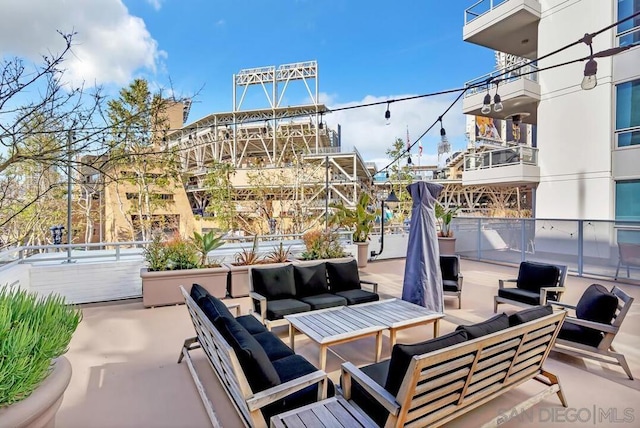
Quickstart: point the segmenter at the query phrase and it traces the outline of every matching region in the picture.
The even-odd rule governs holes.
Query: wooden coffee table
[[[444,317],[444,313],[438,313],[427,309],[421,306],[398,299],[385,300],[357,305],[349,306],[352,311],[360,315],[363,319],[366,318],[382,323],[390,332],[390,346],[395,345],[397,331],[413,327],[420,325],[433,323],[433,334],[435,339],[439,334],[439,321]]]
[[[325,371],[327,347],[347,342],[370,336],[376,335],[375,361],[379,362],[382,348],[382,331],[388,328],[377,321],[361,317],[356,313],[350,310],[348,306],[338,307],[284,316],[289,323],[290,349],[295,350],[295,331],[301,332],[320,345],[319,368]]]
[[[434,338],[439,334],[439,320],[444,317],[444,313],[437,313],[417,305],[397,299],[390,299],[370,303],[326,309],[284,316],[289,323],[290,348],[295,350],[295,331],[301,332],[320,345],[319,368],[324,371],[326,367],[326,353],[329,346],[348,342],[369,336],[376,335],[375,362],[379,362],[382,348],[382,332],[388,329],[390,333],[390,344],[392,348],[395,343],[397,331],[419,325],[433,323]]]

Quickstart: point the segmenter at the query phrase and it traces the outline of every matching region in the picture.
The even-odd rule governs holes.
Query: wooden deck
[[[73,366],[73,376],[58,415],[57,426],[61,428],[208,427],[210,423],[186,365],[176,363],[184,339],[195,334],[185,305],[145,309],[140,299],[105,305],[93,305],[84,307],[84,318],[72,341],[67,355]],[[555,397],[544,400],[525,414],[506,423],[504,427],[532,427],[536,426],[569,427],[585,426],[612,427],[637,426],[640,416],[640,380],[630,381],[619,367],[576,358],[551,351],[545,367],[558,376],[572,413],[563,411]],[[455,299],[445,299],[445,318],[440,321],[441,335],[453,331],[457,325],[482,321],[493,315],[493,296],[497,293],[498,279],[513,278],[518,268],[462,260],[462,269],[465,279],[463,307],[458,309]],[[640,287],[626,284],[616,284],[636,300],[614,342],[618,351],[624,353],[636,378],[640,378],[640,302]],[[539,392],[534,385],[525,384],[449,423],[448,427],[478,426],[478,421],[487,421],[514,405]],[[219,384],[205,357],[194,351],[194,362],[223,427],[241,427],[241,420]],[[404,259],[373,262],[363,271],[362,279],[377,281],[383,298],[400,298],[404,268]],[[359,366],[372,363],[372,353],[363,350],[375,349],[375,337],[368,337],[357,341],[336,345],[335,349],[341,357]],[[566,282],[567,290],[562,301],[575,304],[588,285],[595,282],[610,288],[617,283],[569,276]],[[398,343],[413,343],[431,338],[433,333],[430,327],[418,326],[399,331],[397,337]],[[296,339],[296,352],[302,354],[313,364],[318,365],[318,344],[299,335]],[[334,382],[339,380],[341,359],[329,353],[326,360],[327,371]],[[388,340],[382,340],[382,360],[391,356]],[[249,311],[249,298],[231,300],[241,304],[243,314]],[[499,311],[514,313],[518,308],[504,304]],[[288,328],[274,329],[287,342]],[[575,419],[578,410],[584,423]]]

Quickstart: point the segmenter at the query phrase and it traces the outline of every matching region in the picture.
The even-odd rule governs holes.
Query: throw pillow
[[[456,331],[466,331],[469,340],[475,339],[482,336],[494,333],[509,327],[509,319],[506,314],[502,313],[482,322],[471,325],[461,325],[456,328]]]
[[[272,268],[252,268],[251,274],[254,291],[270,300],[293,298],[296,292],[293,266],[289,264],[284,266]]]
[[[509,325],[514,326],[518,325],[552,314],[553,312],[551,305],[547,305],[543,306],[537,306],[520,311],[509,316]]]
[[[456,331],[424,342],[408,345],[397,344],[393,346],[385,387],[386,390],[395,396],[398,392],[408,369],[413,356],[425,354],[431,352],[463,342],[467,340],[467,333],[464,331]]]
[[[220,317],[214,325],[233,349],[237,357],[242,369],[253,392],[258,392],[280,384],[281,382],[278,374],[263,348],[255,338],[234,319],[230,319],[225,317]]]
[[[340,262],[327,262],[326,266],[329,282],[329,286],[332,293],[357,289],[361,289],[358,269],[356,260],[350,260],[352,261],[339,263]]]
[[[328,293],[327,273],[326,264],[324,263],[314,265],[308,266],[294,266],[294,271],[296,290],[296,296],[300,297],[304,297]]]
[[[611,293],[603,286],[599,284],[591,284],[585,291],[576,305],[576,316],[581,319],[607,324],[611,323],[618,305],[618,297]]]

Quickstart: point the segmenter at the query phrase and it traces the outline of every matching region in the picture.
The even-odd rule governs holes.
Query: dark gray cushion
[[[340,262],[327,262],[326,265],[330,289],[332,293],[361,288],[359,274],[356,260],[350,260],[352,261],[339,263]]]
[[[219,317],[215,325],[218,330],[225,339],[234,350],[244,373],[253,392],[258,392],[280,384],[280,379],[276,370],[262,347],[256,339],[250,334],[234,319],[230,319],[226,317]]]
[[[615,314],[618,303],[618,298],[613,294],[609,292],[606,288],[599,284],[591,284],[585,291],[578,302],[575,310],[577,318],[605,324],[610,324]]]
[[[214,296],[210,295],[199,298],[199,305],[200,307],[211,322],[215,324],[220,317],[234,319],[232,314],[224,303]]]
[[[565,321],[562,326],[558,336],[561,339],[596,347],[599,345],[604,336],[601,332],[593,329],[573,324],[569,322]]]
[[[190,296],[198,305],[200,300],[201,299],[210,295],[208,292],[205,288],[198,284],[194,283],[192,286],[190,293]]]
[[[378,294],[366,290],[358,289],[352,289],[354,290],[349,290],[337,292],[335,294],[346,299],[348,304],[351,305],[371,302],[378,301],[380,298]]]
[[[390,413],[376,400],[354,379],[352,379],[351,399],[379,426],[384,426]],[[390,359],[382,362],[369,365],[359,369],[383,388],[388,375]]]
[[[310,305],[299,300],[295,299],[281,299],[277,300],[271,300],[267,302],[267,318],[270,320],[282,319],[286,315],[310,311],[311,309]]]
[[[312,310],[316,310],[347,305],[347,301],[344,297],[338,296],[334,294],[325,293],[325,294],[316,295],[302,298],[300,300],[310,305]]]
[[[278,414],[313,403],[317,401],[317,383],[290,395],[268,406],[264,407],[261,411],[266,421],[269,421],[272,416]],[[317,371],[319,369],[316,368],[300,355],[292,355],[275,361],[274,360],[273,364],[280,378],[283,383]],[[335,393],[335,389],[333,383],[327,379],[327,397],[333,397]]]
[[[308,266],[294,266],[294,272],[296,291],[296,297],[298,298],[328,293],[327,272],[325,263],[320,263],[320,264]]]
[[[451,291],[455,292],[460,291],[459,289],[459,285],[457,280],[444,280],[443,278],[443,290],[446,291]]]
[[[385,384],[385,389],[395,396],[398,392],[413,356],[424,354],[431,352],[466,341],[467,337],[466,331],[456,331],[421,343],[410,345],[395,344],[392,350],[388,375]]]
[[[539,292],[540,287],[549,287],[556,286],[559,278],[560,272],[559,268],[555,266],[547,264],[532,262],[522,262],[519,268],[519,272],[517,282],[517,287],[521,289],[534,292]]]
[[[267,355],[271,361],[277,360],[294,354],[294,352],[279,338],[271,332],[266,332],[260,333],[253,335],[253,336],[262,347]]]
[[[240,316],[235,319],[249,332],[249,333],[253,335],[268,331],[265,326],[252,315],[243,315],[245,316]]]
[[[465,331],[469,340],[470,340],[500,331],[509,327],[509,317],[503,313],[502,314],[496,315],[488,320],[471,325],[459,325],[456,329],[456,331]]]
[[[443,280],[449,280],[457,282],[459,273],[458,258],[454,256],[440,256],[440,266]]]
[[[498,289],[498,296],[512,300],[513,300],[531,305],[539,305],[540,301],[540,296],[539,292],[535,292],[529,291],[523,289],[515,288],[505,288],[501,289]]]
[[[546,305],[544,306],[537,306],[530,308],[525,309],[513,314],[509,318],[509,325],[514,326],[522,324],[545,316],[551,315],[553,312],[551,305]]]
[[[284,266],[273,268],[253,268],[251,273],[252,279],[253,290],[259,294],[267,298],[267,300],[293,298],[296,293],[293,266],[289,264]]]

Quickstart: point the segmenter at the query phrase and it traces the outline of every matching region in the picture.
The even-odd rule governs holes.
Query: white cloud
[[[161,0],[147,0],[148,3],[157,11],[161,9]]]
[[[409,130],[410,142],[413,143],[446,109],[454,101],[455,95],[424,98],[391,103],[389,109],[391,113],[390,125],[386,124],[385,116],[386,104],[349,110],[344,110],[324,115],[324,121],[334,130],[337,124],[341,125],[342,146],[349,150],[355,146],[366,161],[375,161],[377,168],[382,168],[391,161],[385,153],[392,145],[396,138],[402,138],[406,145],[407,126]],[[443,117],[443,124],[452,147],[457,143],[464,145],[465,117],[461,112],[461,102],[459,102]],[[440,127],[438,123],[422,140],[423,154],[419,162],[423,165],[435,165],[437,161],[437,145],[440,141]],[[395,95],[387,97],[366,96],[363,100],[333,105],[329,104],[329,108],[337,108],[401,98],[408,95]],[[418,143],[411,150],[413,162],[418,162]]]
[[[159,50],[157,42],[152,38],[141,18],[130,15],[122,0],[40,0],[24,1],[10,0],[0,2],[0,16],[7,17],[0,27],[0,56],[14,55],[39,63],[42,54],[52,55],[61,52],[64,46],[64,42],[57,32],[68,33],[75,32],[72,53],[67,56],[63,66],[66,70],[64,79],[77,86],[84,81],[88,85],[110,83],[121,85],[128,83],[136,71],[143,69],[154,73],[166,57],[166,52]]]
[[[215,25],[219,27],[221,27],[225,25],[226,23],[227,22],[223,19],[218,19],[220,20],[216,21]]]

